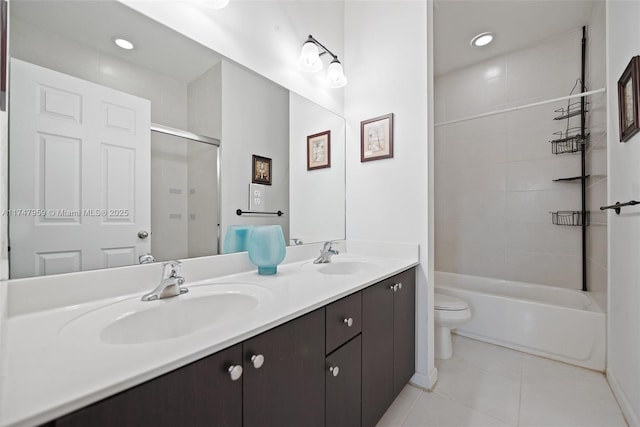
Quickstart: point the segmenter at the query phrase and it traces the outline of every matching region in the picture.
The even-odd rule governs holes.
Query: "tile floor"
[[[438,371],[438,381],[433,392],[427,392],[410,385],[406,386],[379,422],[377,427],[402,426],[453,426],[516,426],[609,427],[626,426],[623,416],[603,374],[466,338],[453,335],[454,355],[450,360],[435,360]]]

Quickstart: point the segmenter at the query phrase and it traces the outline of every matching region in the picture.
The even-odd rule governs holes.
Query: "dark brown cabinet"
[[[386,410],[411,377],[415,371],[415,269],[411,269],[385,280],[362,291],[362,313],[363,317],[362,336],[362,427],[375,426]]]
[[[243,405],[243,423],[244,427],[293,426],[324,426],[325,341],[324,337],[325,317],[324,309],[320,309],[248,340],[244,342]],[[261,363],[254,363],[261,357]]]
[[[361,425],[361,336],[359,335],[326,357],[326,427],[352,427]]]
[[[266,427],[271,426],[339,427],[374,426],[414,372],[415,268],[406,271],[224,350],[50,422],[46,427],[155,426],[194,426]]]
[[[242,422],[242,380],[231,380],[229,368],[240,363],[242,359],[242,344],[227,349],[103,400],[58,419],[52,424],[58,427],[114,427],[129,427],[152,426],[156,427],[195,426],[240,426]]]

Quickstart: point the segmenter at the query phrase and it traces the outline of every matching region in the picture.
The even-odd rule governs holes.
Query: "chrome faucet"
[[[334,250],[332,246],[335,242],[331,241],[326,241],[324,245],[320,252],[320,256],[312,262],[316,264],[325,263],[330,263],[332,255],[338,255],[340,251]]]
[[[168,261],[163,263],[163,271],[160,284],[152,291],[142,296],[141,301],[150,301],[172,297],[182,294],[187,293],[188,289],[181,286],[185,283],[184,277],[180,276],[181,263],[178,261]]]

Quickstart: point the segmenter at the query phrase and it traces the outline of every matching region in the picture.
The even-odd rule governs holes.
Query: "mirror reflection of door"
[[[150,237],[141,238],[138,233],[150,230],[150,104],[147,100],[18,60],[11,59],[10,170],[9,192],[10,268],[12,278],[62,273],[135,264],[138,256],[150,251]]]

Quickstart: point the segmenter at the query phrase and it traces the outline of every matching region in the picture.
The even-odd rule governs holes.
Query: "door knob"
[[[254,368],[258,369],[261,368],[264,362],[264,357],[262,354],[258,354],[256,355],[252,355],[250,359],[250,360],[253,364]]]
[[[140,239],[146,239],[149,235],[149,233],[148,232],[143,230],[144,231],[139,231],[138,234],[137,234]]]
[[[243,370],[241,365],[231,365],[228,369],[229,374],[232,381],[235,381],[241,378]]]

